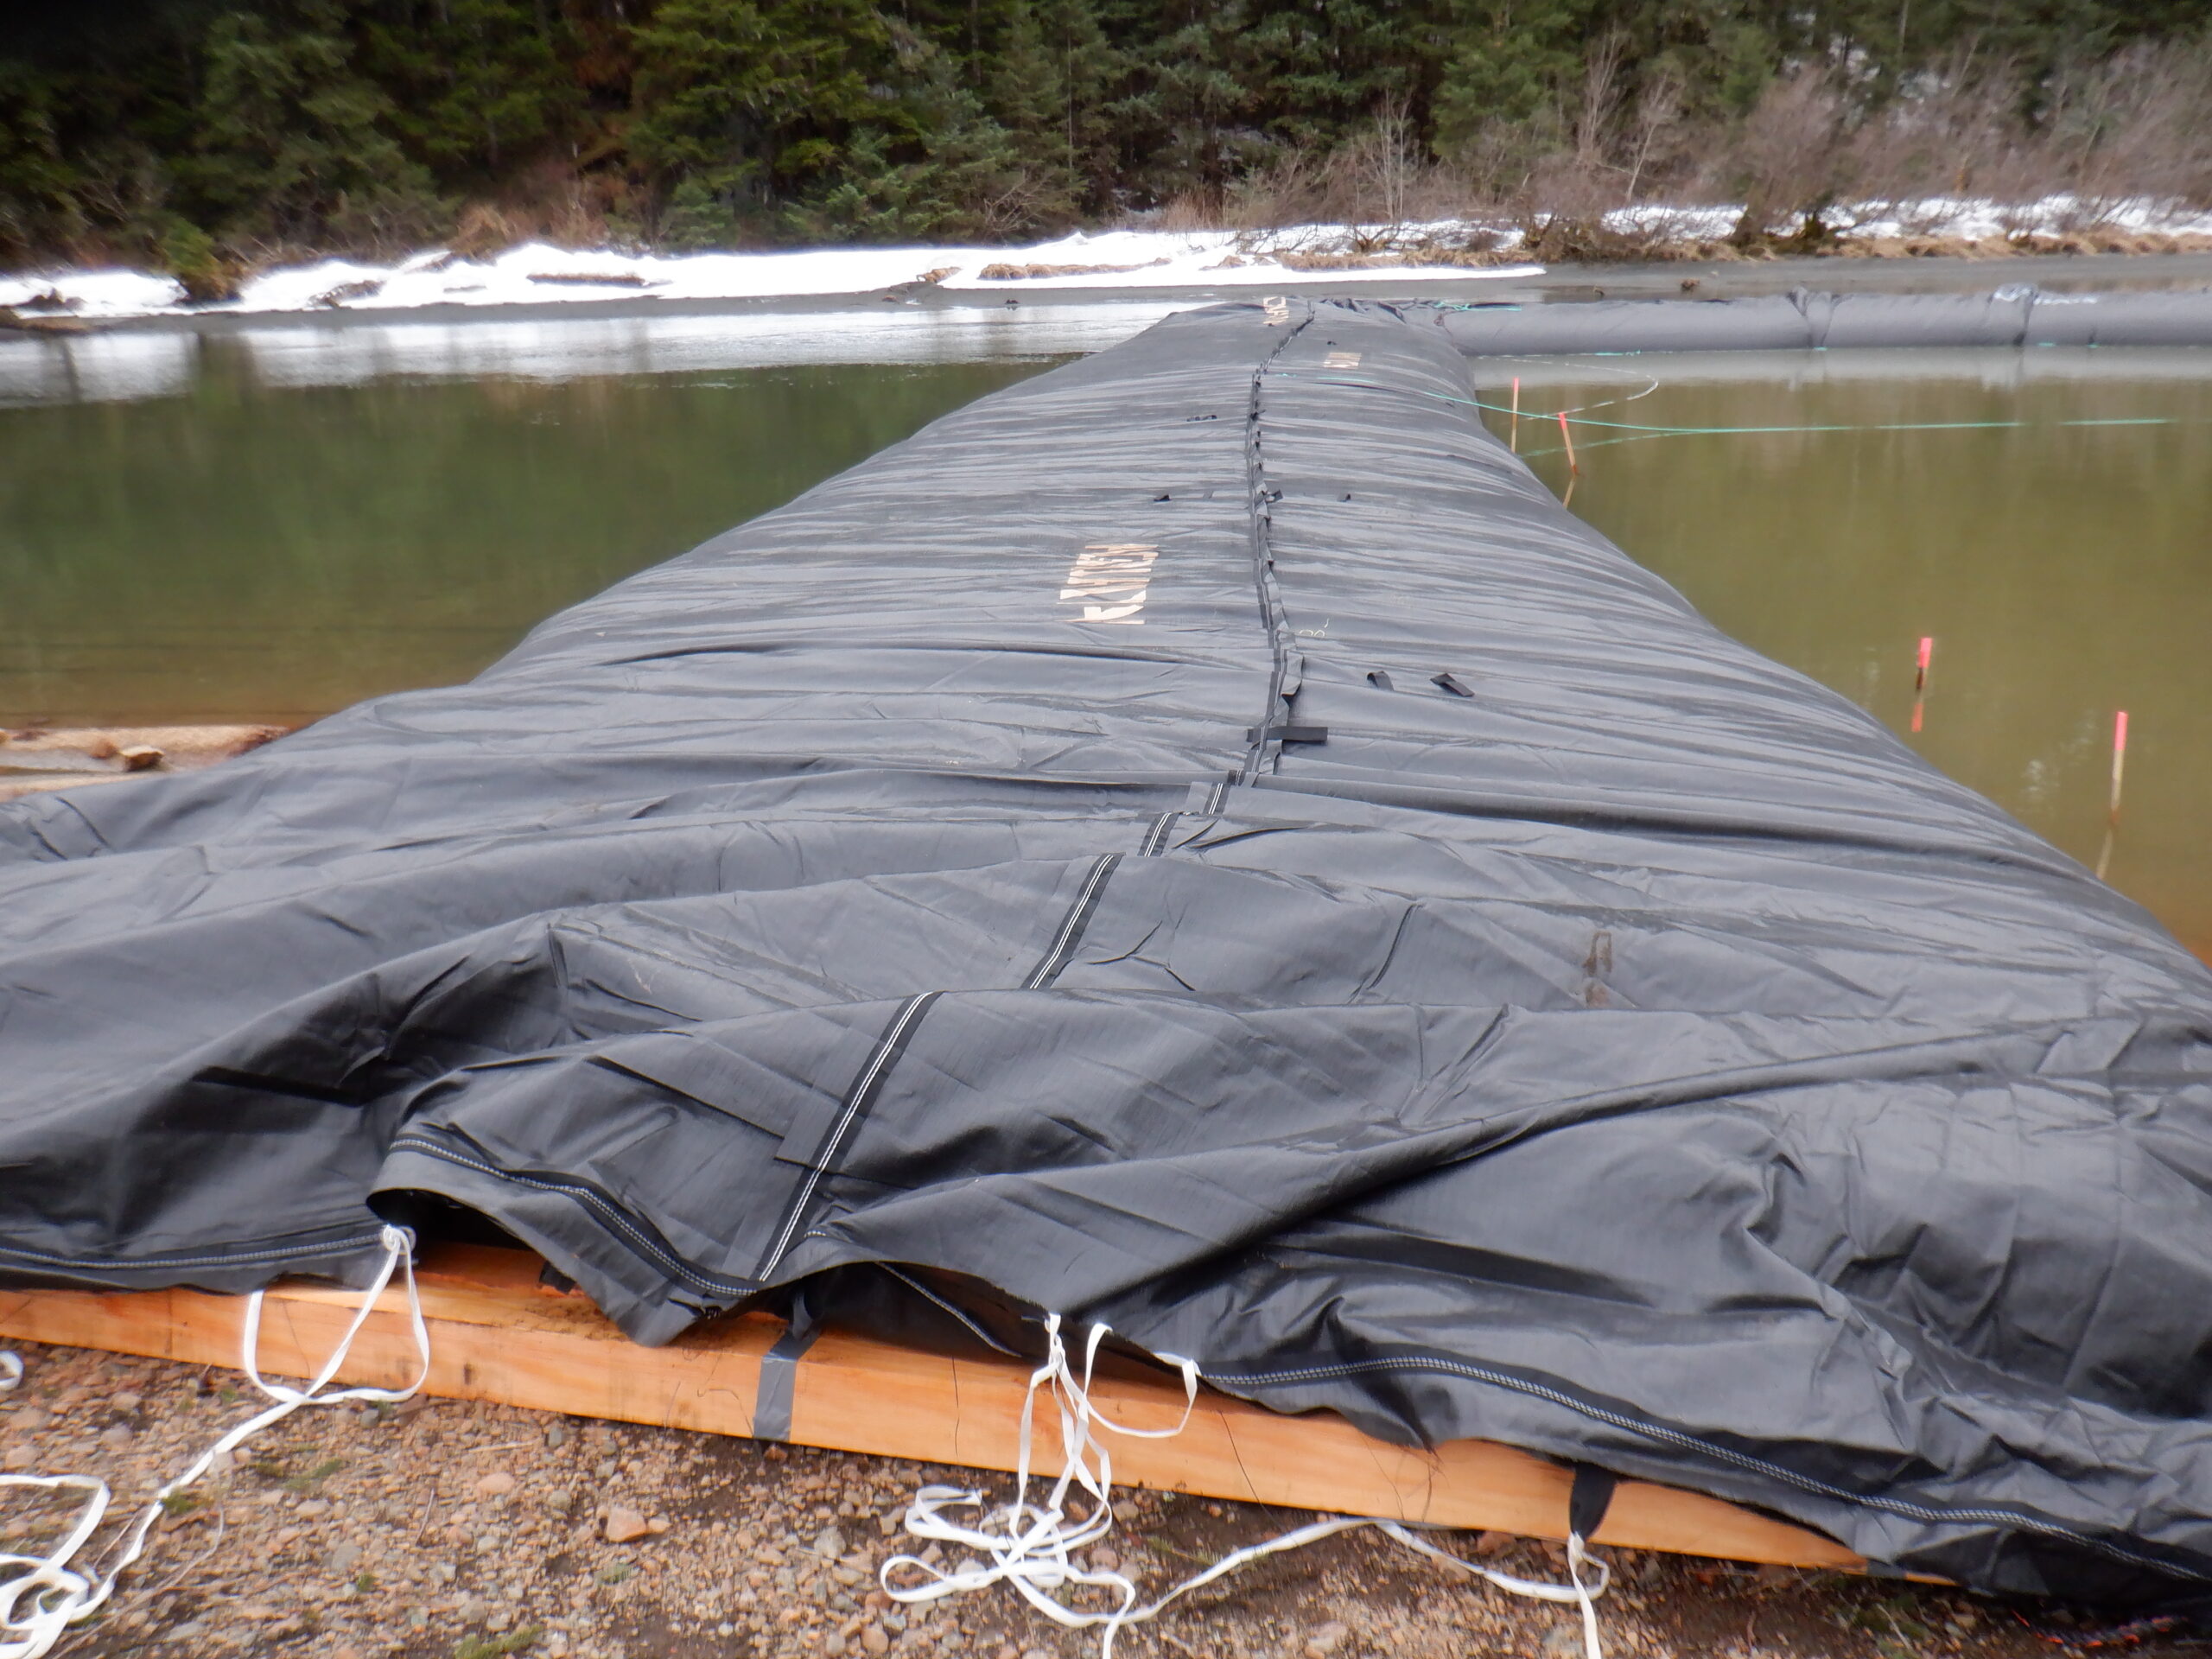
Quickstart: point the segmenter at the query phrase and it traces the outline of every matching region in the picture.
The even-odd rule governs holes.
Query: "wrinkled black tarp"
[[[1198,1361],[1219,1386],[1289,1410],[1329,1405],[1394,1438],[1488,1437],[1752,1502],[1821,1527],[1874,1559],[1991,1586],[2148,1598],[2211,1574],[2212,978],[2145,914],[1827,691],[1724,637],[1564,510],[1470,416],[1464,364],[1432,315],[1280,302],[1203,311],[975,404],[773,513],[554,619],[473,684],[375,700],[214,771],[34,798],[0,813],[0,1252],[18,1280],[249,1287],[287,1268],[358,1276],[374,1254],[375,1210],[429,1222],[474,1211],[534,1244],[642,1341],[804,1281],[840,1315],[935,1341],[1053,1308]]]
[[[1703,302],[1651,300],[1517,305],[1500,303],[1444,308],[1443,327],[1463,350],[1473,355],[1870,347],[2047,346],[2212,346],[2212,291],[2076,294],[2044,291],[2026,283],[1974,295],[1836,295],[1799,289],[1787,295]]]

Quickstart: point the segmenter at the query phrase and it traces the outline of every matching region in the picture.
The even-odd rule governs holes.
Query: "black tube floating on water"
[[[1560,505],[1460,404],[1466,371],[1442,331],[1379,306],[1217,306],[977,403],[772,513],[553,619],[470,685],[376,699],[216,769],[0,807],[0,1262],[16,1280],[242,1288],[290,1270],[362,1276],[385,1214],[439,1227],[472,1211],[531,1243],[643,1342],[804,1283],[817,1312],[920,1341],[1036,1340],[1023,1315],[1050,1308],[1198,1362],[1217,1385],[1289,1411],[1329,1407],[1402,1441],[1485,1437],[1756,1504],[1827,1530],[1873,1560],[1986,1586],[2156,1604],[2212,1576],[2212,976],[2148,916],[1828,691],[1725,637]]]
[[[1982,295],[1835,295],[1798,289],[1788,295],[1711,301],[1652,300],[1440,308],[1432,313],[1455,345],[1471,356],[1867,347],[2212,346],[2212,292],[2071,294],[2015,285]]]

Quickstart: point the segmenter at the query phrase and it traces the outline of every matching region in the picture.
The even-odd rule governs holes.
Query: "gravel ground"
[[[274,1426],[174,1505],[113,1604],[60,1649],[71,1656],[296,1655],[320,1659],[483,1659],[520,1652],[565,1659],[805,1659],[891,1653],[1001,1659],[1077,1659],[1099,1644],[1033,1615],[1003,1586],[925,1610],[895,1607],[877,1586],[876,1566],[899,1549],[898,1516],[918,1484],[969,1484],[969,1471],[462,1402],[415,1400],[397,1408],[308,1408]],[[1117,1643],[1128,1659],[1454,1659],[1469,1654],[1572,1659],[1582,1650],[1574,1610],[1517,1600],[1457,1579],[1373,1534],[1354,1533],[1249,1567]],[[1608,1656],[1901,1659],[1907,1654],[2002,1659],[2063,1651],[1997,1605],[1942,1590],[1612,1550],[1617,1587],[1599,1604]],[[122,1518],[257,1402],[232,1372],[23,1344],[24,1385],[0,1400],[0,1462],[10,1471],[94,1473],[111,1484]],[[1109,1558],[1154,1594],[1229,1551],[1314,1519],[1312,1514],[1134,1491],[1119,1497]],[[1550,1578],[1562,1572],[1556,1547],[1486,1533],[1447,1541],[1509,1571]],[[11,1491],[0,1511],[0,1548],[23,1549],[58,1532],[67,1507]]]

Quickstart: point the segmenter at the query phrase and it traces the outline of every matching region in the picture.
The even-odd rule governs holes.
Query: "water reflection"
[[[0,407],[138,399],[176,396],[189,385],[199,359],[198,340],[189,334],[146,331],[45,338],[0,334]]]
[[[1150,302],[939,309],[876,303],[869,309],[538,320],[425,320],[257,327],[204,335],[186,332],[132,331],[50,338],[0,337],[0,407],[182,396],[200,377],[219,376],[264,387],[350,386],[392,377],[570,378],[818,365],[911,365],[1022,361],[1089,353],[1130,337],[1187,302]]]
[[[1049,359],[906,365],[807,365],[648,377],[372,378],[354,385],[272,386],[238,353],[207,350],[177,396],[0,410],[0,722],[301,721],[382,691],[467,679],[548,614],[780,503],[958,406],[1046,367]]]

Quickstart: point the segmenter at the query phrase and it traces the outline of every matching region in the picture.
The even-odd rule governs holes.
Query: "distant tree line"
[[[1940,122],[1920,125],[1920,175],[1932,180],[2063,137],[2074,156],[2157,142],[2178,153],[2130,161],[2142,188],[2200,188],[2209,0],[82,0],[16,3],[0,32],[0,264],[57,257],[157,259],[182,272],[309,250],[378,250],[539,234],[691,248],[829,239],[1014,238],[1158,209],[1230,219],[1319,205],[1390,213],[1445,178],[1465,200],[1627,201],[1671,189],[1740,200],[1762,190],[1815,198],[1840,182],[1822,160],[1886,130],[1885,111],[1950,99]]]

